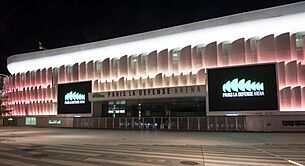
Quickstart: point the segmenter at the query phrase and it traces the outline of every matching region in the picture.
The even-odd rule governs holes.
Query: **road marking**
[[[291,160],[288,160],[288,162],[289,162],[296,165],[301,166],[305,166],[301,164]]]
[[[268,154],[281,159],[293,164],[300,166],[305,166],[303,165],[288,159],[280,156],[266,151],[255,147],[250,145],[249,146],[257,150],[258,151],[260,151]]]
[[[249,158],[251,157],[247,158],[240,158],[237,156],[233,158],[234,157],[228,157],[224,155],[222,156],[217,157],[215,156],[211,156],[207,154],[205,154],[205,159],[208,160],[219,160],[226,161],[231,162],[229,161],[240,162],[244,162],[255,163],[259,163],[263,164],[264,163],[268,163],[268,164],[270,163],[277,164],[275,163],[284,164],[288,163],[280,159],[276,158],[275,159],[277,160],[275,160],[271,158],[268,158],[272,160],[264,159],[259,159]]]
[[[206,166],[210,166],[210,164],[223,165],[240,165],[259,166],[264,165],[273,166],[271,165],[276,166],[287,166],[287,163],[280,164],[278,163],[272,164],[267,162],[261,163],[249,162],[245,161],[245,162],[240,161],[236,161],[232,159],[232,161],[224,161],[220,159],[209,159],[205,158],[205,164]]]

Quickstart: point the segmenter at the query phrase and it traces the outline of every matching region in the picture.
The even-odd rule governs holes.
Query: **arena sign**
[[[64,98],[65,98],[64,104],[84,104],[85,102],[85,94],[80,93],[75,91],[71,91],[67,93],[66,94]]]
[[[268,63],[266,64],[247,65],[237,66],[233,66],[217,68],[211,68],[207,70],[207,108],[208,112],[215,111],[229,111],[231,112],[242,111],[265,110],[263,111],[272,110],[278,110],[278,93],[276,73],[276,63]]]
[[[90,93],[89,96],[89,101],[107,101],[112,100],[133,99],[140,99],[161,98],[182,97],[204,96],[206,95],[205,85],[197,85],[195,86],[191,86],[171,87],[158,88],[148,89],[138,89],[134,90],[116,91],[102,92]]]
[[[90,81],[86,81],[84,82],[76,82],[72,83],[58,84],[58,93],[57,97],[58,109],[58,114],[74,114],[87,113],[91,113],[91,104],[88,100],[88,93],[92,93],[92,82]]]
[[[227,81],[224,85],[223,83],[222,90],[223,90],[222,97],[245,97],[260,96],[264,96],[264,83],[250,80],[234,78],[232,81]]]

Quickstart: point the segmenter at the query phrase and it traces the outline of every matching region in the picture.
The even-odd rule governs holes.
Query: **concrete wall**
[[[271,131],[305,131],[305,125],[301,126],[283,126],[282,122],[285,121],[305,121],[305,117],[293,115],[271,115],[265,116],[262,115],[258,116],[246,116],[246,125],[247,131],[262,131],[266,132]]]

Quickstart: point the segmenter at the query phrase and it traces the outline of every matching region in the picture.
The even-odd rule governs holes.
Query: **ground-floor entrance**
[[[181,97],[177,98],[169,98],[147,99],[120,100],[102,101],[94,102],[94,111],[102,117],[140,117],[138,118],[145,117],[199,117],[206,116],[205,97]]]

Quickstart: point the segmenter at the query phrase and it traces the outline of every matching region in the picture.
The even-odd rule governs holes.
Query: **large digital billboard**
[[[208,91],[208,111],[240,111],[263,110],[278,110],[278,93],[276,71],[276,64],[270,64],[250,65],[244,66],[240,66],[219,68],[209,69],[207,70],[208,84],[207,83]]]
[[[89,101],[88,100],[88,93],[91,93],[92,85],[91,80],[86,82],[69,83],[65,84],[58,84],[58,114],[72,114],[87,113],[91,113],[91,105]]]

